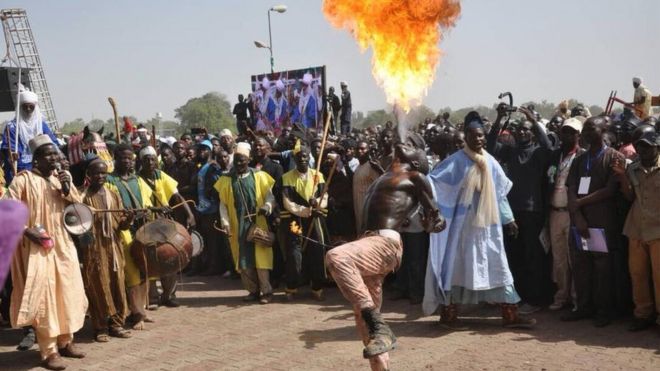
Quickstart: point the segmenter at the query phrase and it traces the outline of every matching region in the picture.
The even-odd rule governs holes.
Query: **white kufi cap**
[[[247,157],[250,157],[251,149],[251,147],[249,143],[245,142],[241,142],[237,143],[236,148],[234,153],[243,155]]]

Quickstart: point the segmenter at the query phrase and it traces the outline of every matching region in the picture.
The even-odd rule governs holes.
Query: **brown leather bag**
[[[274,243],[275,235],[274,233],[267,230],[261,228],[256,224],[252,224],[249,229],[246,237],[247,241],[252,242],[258,243],[267,247],[272,247]]]

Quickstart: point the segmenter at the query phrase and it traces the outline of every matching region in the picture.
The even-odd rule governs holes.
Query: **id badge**
[[[587,195],[589,192],[590,185],[591,179],[590,177],[581,177],[580,180],[578,191],[578,195]]]

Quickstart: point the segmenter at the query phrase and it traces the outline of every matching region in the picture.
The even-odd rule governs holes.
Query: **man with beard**
[[[56,171],[60,153],[48,135],[42,134],[33,137],[27,145],[35,167],[30,171],[23,171],[15,177],[9,189],[9,198],[24,202],[30,211],[27,228],[12,260],[12,281],[14,286],[12,292],[10,313],[12,328],[31,326],[35,328],[43,367],[53,370],[64,370],[66,366],[60,357],[84,358],[85,354],[76,349],[73,343],[73,334],[83,326],[88,305],[76,250],[73,242],[64,228],[61,216],[67,204],[81,201],[80,195],[71,184],[71,175],[63,170]]]
[[[272,289],[269,279],[269,272],[273,267],[273,252],[271,246],[267,246],[256,240],[248,240],[248,231],[254,224],[265,231],[269,231],[266,217],[273,212],[275,201],[271,191],[275,181],[266,172],[251,170],[249,166],[251,148],[249,144],[244,142],[238,142],[234,156],[234,166],[230,172],[221,176],[214,186],[219,195],[220,205],[220,224],[230,240],[231,249],[235,267],[240,274],[244,287],[249,293],[243,300],[247,302],[258,301],[262,304],[268,304],[272,299]]]
[[[277,203],[278,209],[281,209],[282,202],[281,193],[281,184],[283,172],[282,166],[269,158],[268,155],[271,150],[270,143],[263,137],[256,137],[254,141],[253,157],[250,163],[250,167],[254,169],[266,172],[275,182],[272,192],[275,196]],[[278,231],[275,245],[281,247],[274,250],[273,267],[270,278],[274,286],[278,283],[284,273],[284,261],[285,239],[282,233],[287,226],[281,225],[275,216],[279,214],[273,214],[268,219],[269,224],[273,229]]]
[[[220,138],[220,145],[229,156],[229,169],[231,169],[233,163],[234,153],[236,145],[232,132],[228,129],[222,129],[219,136]]]
[[[30,91],[22,91],[19,95],[20,106],[19,109],[19,115],[9,122],[3,129],[1,135],[2,136],[0,148],[4,156],[3,167],[5,180],[5,184],[9,185],[16,174],[21,171],[32,169],[32,160],[33,154],[30,149],[28,144],[31,139],[38,135],[43,134],[48,135],[53,143],[57,143],[57,139],[50,129],[41,112],[38,103],[38,95]],[[17,172],[13,172],[13,161],[17,161]],[[16,143],[16,132],[18,126],[18,147]]]
[[[402,246],[399,231],[407,221],[408,217],[421,206],[423,210],[425,231],[438,232],[444,229],[445,223],[433,201],[432,190],[424,174],[429,168],[423,148],[419,148],[418,141],[411,137],[409,143],[396,145],[394,160],[388,170],[369,189],[366,196],[364,211],[365,232],[360,239],[337,247],[329,251],[326,256],[328,268],[345,298],[351,303],[355,316],[356,325],[364,345],[363,356],[369,359],[372,370],[387,370],[389,361],[388,352],[396,345],[396,337],[383,319],[379,309],[382,303],[382,284],[385,276],[398,268],[402,254]]]

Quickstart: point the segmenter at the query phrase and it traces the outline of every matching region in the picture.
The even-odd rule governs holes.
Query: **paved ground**
[[[244,295],[239,282],[220,278],[201,279],[184,278],[186,282],[178,294],[182,307],[173,309],[162,308],[152,314],[157,323],[149,325],[147,330],[135,333],[132,339],[113,339],[108,343],[95,343],[87,327],[77,335],[77,341],[88,356],[81,360],[67,360],[69,370],[296,370],[367,370],[367,362],[361,358],[361,345],[358,341],[350,310],[336,289],[328,289],[328,301],[320,304],[304,298],[295,303],[282,303],[282,294],[277,294],[275,303],[265,306],[256,304],[244,305],[240,299]],[[500,328],[497,309],[488,307],[465,308],[462,312],[469,324],[469,331],[449,332],[436,326],[437,317],[422,317],[420,306],[411,306],[405,301],[386,301],[383,310],[386,318],[399,338],[399,348],[392,353],[392,370],[497,370],[506,369],[539,370],[660,370],[660,332],[656,330],[633,334],[625,331],[626,322],[618,322],[606,328],[596,330],[589,322],[565,323],[558,321],[558,313],[542,312],[535,315],[540,324],[532,331],[513,331]],[[19,352],[14,350],[21,333],[3,328],[0,332],[0,370],[28,369],[38,366],[38,350]]]

